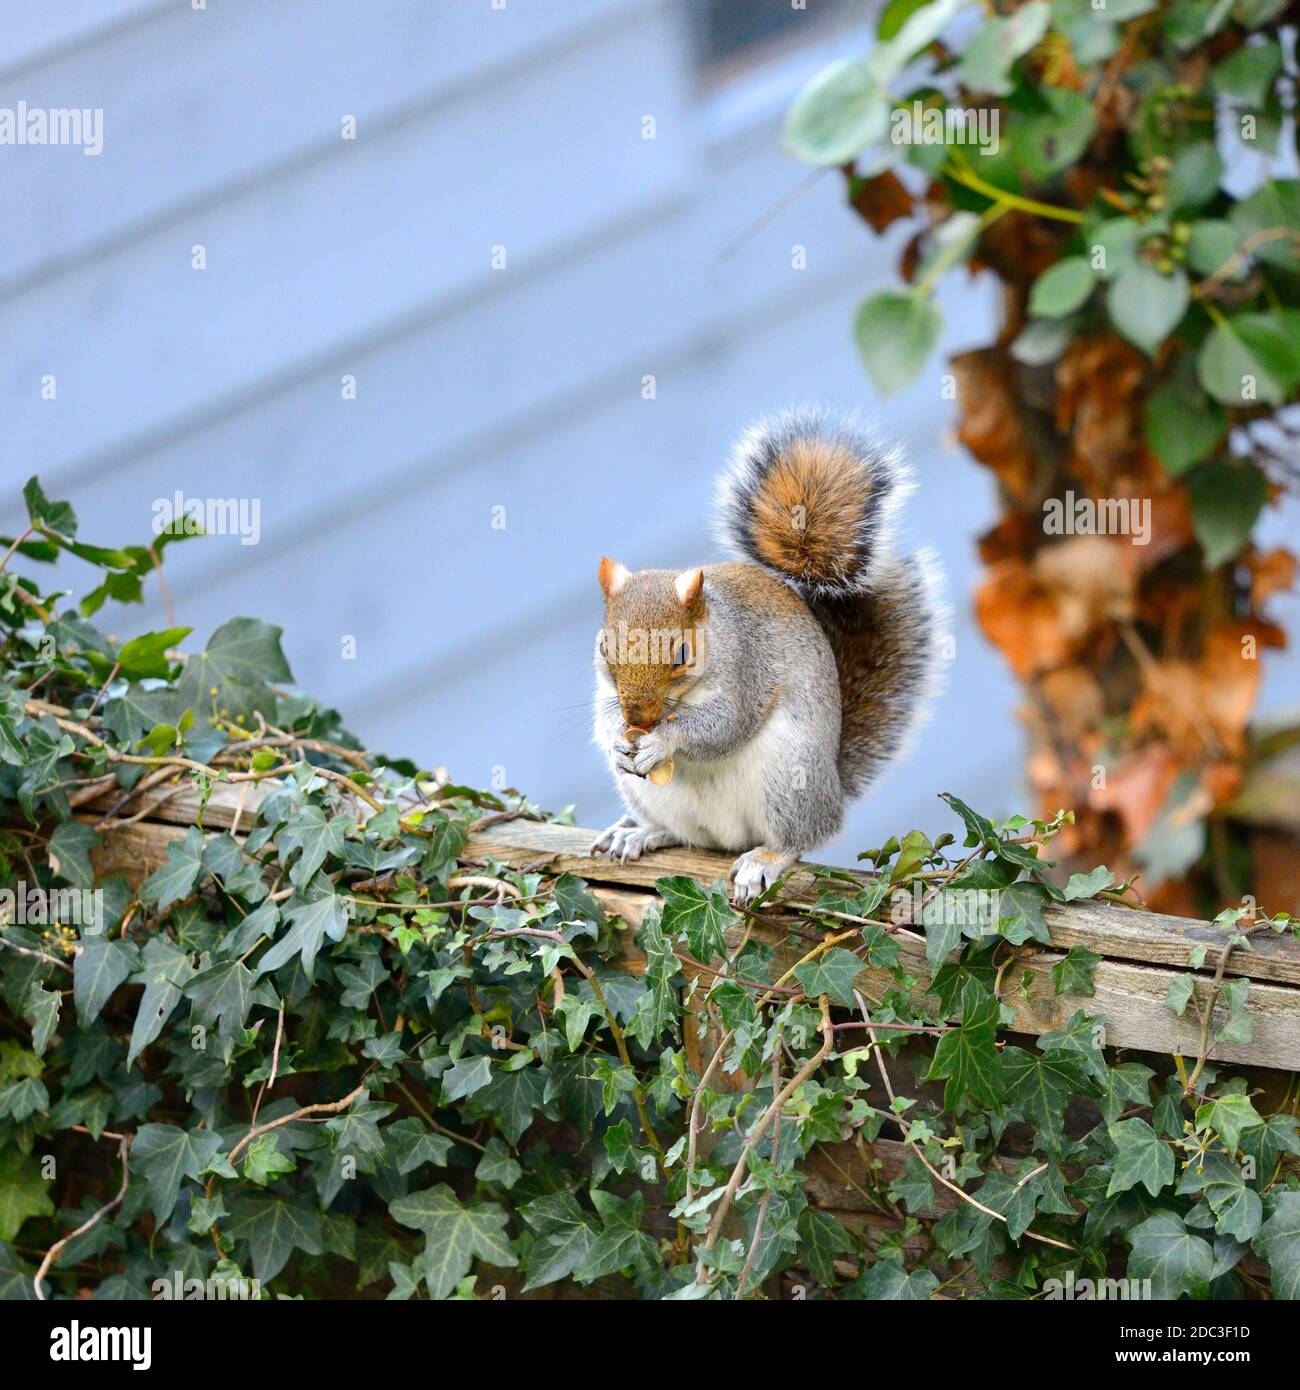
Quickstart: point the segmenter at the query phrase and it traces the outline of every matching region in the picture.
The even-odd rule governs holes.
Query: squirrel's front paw
[[[624,738],[614,742],[614,762],[618,770],[641,778],[647,777],[653,770],[673,757],[675,749],[675,739],[660,726],[641,734],[634,743]]]
[[[591,854],[606,853],[612,859],[618,859],[624,863],[639,859],[643,853],[679,844],[677,837],[668,831],[657,827],[640,825],[631,817],[623,817],[600,836],[591,847]]]

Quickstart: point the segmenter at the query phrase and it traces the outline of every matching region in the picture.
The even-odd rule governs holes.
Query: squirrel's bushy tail
[[[894,510],[912,488],[900,451],[882,446],[869,432],[818,409],[804,408],[761,419],[741,437],[718,487],[721,537],[732,550],[792,583],[806,600],[842,597],[867,592],[891,552]]]
[[[761,420],[741,438],[719,486],[720,537],[734,551],[792,584],[801,594],[831,643],[839,674],[842,714],[839,772],[845,794],[857,794],[883,765],[899,756],[941,682],[947,614],[939,559],[930,551],[897,556],[897,508],[913,487],[900,451],[883,445],[869,432],[817,409],[802,409]]]

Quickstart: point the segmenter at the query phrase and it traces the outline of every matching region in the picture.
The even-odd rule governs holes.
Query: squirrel
[[[805,853],[838,833],[846,805],[898,754],[936,688],[945,611],[939,562],[931,551],[896,555],[897,508],[912,486],[902,455],[851,421],[806,407],[761,420],[739,440],[717,492],[718,536],[739,560],[684,569],[632,571],[605,556],[598,567],[606,618],[597,640],[594,737],[607,759],[628,813],[595,839],[590,850],[626,861],[678,844],[739,854],[729,871],[733,901],[742,908],[764,894]]]

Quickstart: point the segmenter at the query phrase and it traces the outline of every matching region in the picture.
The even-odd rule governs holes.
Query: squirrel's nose
[[[658,715],[650,710],[646,705],[630,704],[624,707],[624,713],[629,726],[635,726],[645,731],[649,731],[658,721]]]

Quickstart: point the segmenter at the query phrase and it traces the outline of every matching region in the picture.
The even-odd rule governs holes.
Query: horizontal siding
[[[685,176],[684,142],[669,130],[656,142],[638,138],[642,112],[679,106],[680,65],[674,29],[651,11],[636,21],[488,88],[466,92],[452,106],[340,151],[336,157],[180,221],[0,306],[0,337],[14,346],[0,370],[0,389],[11,404],[0,421],[0,449],[30,460],[54,481],[75,478],[175,427],[381,329],[413,306],[489,288],[491,247],[502,244],[520,269],[615,212],[662,197]],[[48,372],[59,378],[58,401],[40,399],[40,380]],[[190,269],[190,246],[207,246],[208,270]],[[617,75],[635,66],[638,84],[620,82]],[[507,90],[512,120],[500,119]]]
[[[281,182],[298,163],[355,157],[356,147],[341,142],[341,118],[356,117],[360,144],[391,124],[434,113],[471,85],[493,86],[493,74],[513,76],[526,65],[545,67],[564,46],[589,44],[592,32],[624,23],[647,10],[647,0],[568,0],[562,5],[517,0],[501,12],[484,3],[415,3],[404,0],[215,0],[206,11],[193,11],[187,0],[143,7],[151,22],[130,24],[13,76],[4,88],[36,107],[74,106],[104,110],[105,150],[92,159],[73,151],[7,151],[6,198],[0,217],[0,296],[46,277],[76,257],[101,256],[145,226],[177,221],[183,212],[210,208],[250,184]],[[180,59],[186,80],[142,80],[142,74],[166,74]],[[429,165],[411,162],[408,180]],[[342,169],[330,166],[332,180],[347,179]]]

